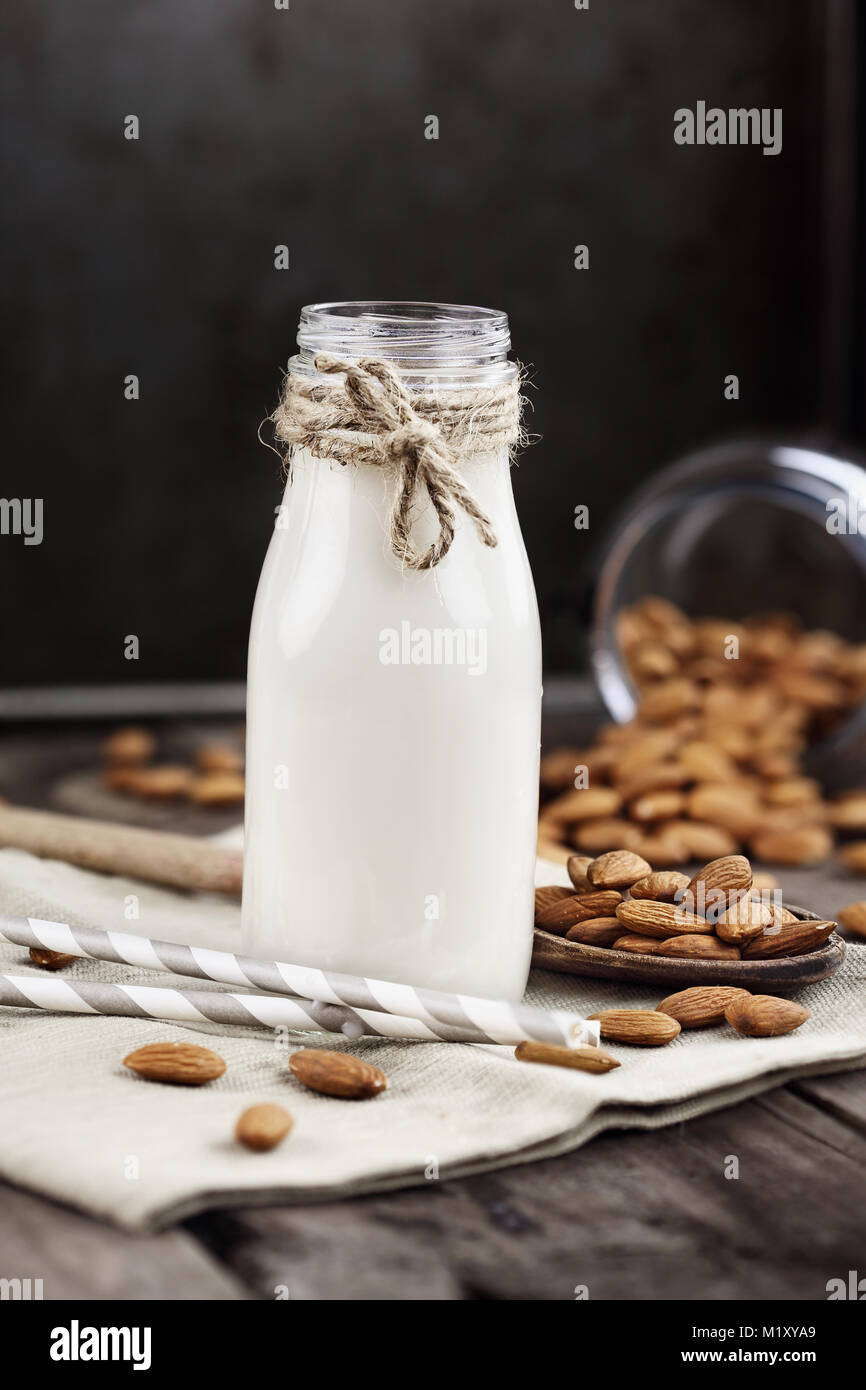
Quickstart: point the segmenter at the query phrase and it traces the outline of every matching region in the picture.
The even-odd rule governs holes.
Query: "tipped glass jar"
[[[740,620],[768,612],[790,612],[805,629],[834,632],[853,643],[866,643],[866,473],[858,463],[813,448],[751,440],[722,445],[693,454],[659,473],[638,493],[618,519],[598,573],[592,634],[592,660],[600,691],[610,713],[620,722],[633,717],[639,693],[617,633],[623,614],[634,603],[651,594],[672,601],[690,617]],[[829,786],[861,783],[866,769],[866,707],[862,702],[846,709],[809,751],[806,765]]]

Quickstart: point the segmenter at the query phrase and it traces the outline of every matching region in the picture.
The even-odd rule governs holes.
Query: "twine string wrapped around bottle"
[[[497,386],[427,391],[411,390],[386,360],[367,357],[351,363],[326,352],[314,357],[319,378],[288,373],[281,401],[271,418],[277,439],[287,447],[286,463],[295,449],[304,448],[315,456],[344,464],[366,464],[395,470],[397,482],[389,520],[389,539],[392,552],[405,567],[420,571],[434,568],[447,553],[454,539],[456,508],[471,518],[481,542],[488,547],[496,547],[497,538],[491,522],[466,485],[460,471],[460,460],[523,443],[519,379]],[[425,552],[416,548],[411,536],[415,503],[426,492],[440,525],[438,535]],[[340,375],[342,381],[329,382],[320,378]]]

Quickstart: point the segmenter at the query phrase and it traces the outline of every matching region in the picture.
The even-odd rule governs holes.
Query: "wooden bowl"
[[[785,994],[833,975],[841,966],[845,957],[845,942],[833,932],[822,947],[808,954],[760,960],[714,960],[642,955],[574,942],[535,927],[532,960],[533,967],[589,977],[628,981],[656,985],[660,988],[711,985],[737,986],[765,994]],[[827,920],[799,907],[787,904],[788,910],[802,920]]]

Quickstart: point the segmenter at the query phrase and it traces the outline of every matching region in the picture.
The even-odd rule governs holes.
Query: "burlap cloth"
[[[847,964],[835,978],[797,996],[813,1011],[810,1021],[794,1034],[778,1039],[744,1040],[725,1028],[682,1034],[666,1048],[610,1047],[623,1066],[606,1077],[518,1063],[509,1048],[366,1040],[350,1048],[385,1069],[388,1091],[372,1102],[350,1103],[309,1093],[289,1076],[287,1053],[270,1034],[218,1026],[189,1027],[146,1020],[67,1015],[0,1007],[0,1176],[132,1229],[153,1229],[209,1206],[329,1198],[445,1179],[575,1149],[602,1130],[614,1127],[657,1128],[724,1106],[799,1076],[866,1066],[866,946],[849,945]],[[189,897],[4,850],[0,854],[0,911],[239,950],[239,908],[217,898]],[[202,1041],[209,1032],[228,1065],[224,1077],[198,1090],[144,1082],[122,1067],[122,1057],[137,1046],[162,1039]],[[533,1003],[591,1012],[606,1006],[656,1007],[656,991],[535,971],[527,995]],[[254,1155],[233,1142],[233,1128],[240,1110],[257,1100],[281,1101],[295,1117],[295,1129],[280,1149]],[[784,875],[788,898],[827,915],[862,893],[862,888],[802,873]],[[167,976],[82,960],[70,968],[81,978],[166,983]],[[1,946],[0,971],[32,970],[25,949]],[[538,882],[565,881],[563,870],[540,863]],[[140,900],[140,920],[128,921],[123,910],[130,893]],[[350,1046],[345,1040],[315,1036],[329,1047]]]

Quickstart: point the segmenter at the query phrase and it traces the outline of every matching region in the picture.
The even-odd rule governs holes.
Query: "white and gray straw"
[[[269,992],[243,993],[121,984],[32,975],[0,975],[0,1005],[193,1022],[209,1022],[336,1032],[352,1037],[371,1035],[433,1041],[514,1044],[528,1040],[568,1046],[599,1045],[599,1024],[571,1012],[446,993],[164,941],[131,934],[38,919],[0,916],[0,941]]]

